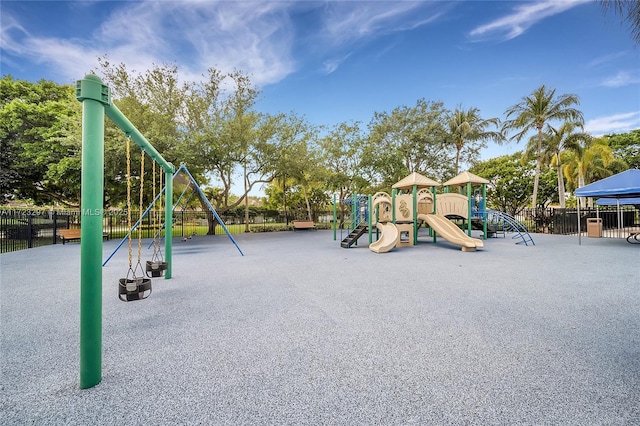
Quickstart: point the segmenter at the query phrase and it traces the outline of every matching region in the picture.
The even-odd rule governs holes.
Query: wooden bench
[[[293,229],[294,231],[302,229],[310,229],[317,230],[313,221],[293,221]]]
[[[81,236],[81,229],[58,229],[58,235],[62,240],[63,245],[68,241],[76,240],[80,240]],[[103,232],[103,239],[108,239],[108,232]]]

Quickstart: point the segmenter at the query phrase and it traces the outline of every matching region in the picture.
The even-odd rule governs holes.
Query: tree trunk
[[[537,199],[539,183],[539,178],[541,170],[541,161],[542,139],[542,126],[538,125],[537,155],[535,172],[534,181],[534,185],[532,199],[532,206],[534,209],[537,208]]]
[[[286,197],[286,174],[283,178],[283,210],[285,218],[285,225],[289,226],[288,225],[288,218],[287,214]]]
[[[202,209],[207,215],[208,230],[206,235],[215,235],[215,229],[217,222],[214,215],[213,214],[209,209],[209,208],[205,201],[202,197],[198,197]]]
[[[558,184],[558,188],[560,208],[565,208],[565,189],[563,175],[562,170],[562,166],[560,162],[559,155],[557,157],[557,168]]]
[[[578,188],[580,188],[584,186],[584,178],[581,172],[579,172],[578,179]],[[581,208],[582,207],[586,207],[585,197],[578,197],[578,202]]]
[[[313,221],[312,213],[311,211],[310,202],[307,195],[306,187],[303,184],[302,186],[303,194],[305,199],[308,217],[308,221]]]

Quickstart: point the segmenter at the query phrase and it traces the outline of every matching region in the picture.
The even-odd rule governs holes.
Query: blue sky
[[[72,84],[97,66],[97,58],[107,53],[112,63],[125,63],[130,70],[143,71],[158,63],[177,63],[183,77],[197,81],[209,66],[231,71],[234,67],[249,73],[262,92],[257,110],[272,113],[296,111],[315,124],[333,125],[345,121],[369,122],[375,112],[389,111],[399,106],[414,106],[419,98],[443,102],[448,109],[477,107],[484,118],[497,117],[504,120],[504,111],[543,84],[557,90],[557,94],[578,94],[588,131],[595,135],[640,129],[640,46],[635,46],[629,30],[614,13],[604,14],[599,4],[585,0],[486,1],[351,1],[329,2],[305,1],[152,1],[132,2],[104,1],[1,1],[1,74],[37,82],[41,78]],[[501,147],[491,145],[483,154],[484,159],[521,150],[524,144],[514,142]]]

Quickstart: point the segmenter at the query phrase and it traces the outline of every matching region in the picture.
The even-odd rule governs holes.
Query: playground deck
[[[94,388],[79,390],[79,244],[49,246],[0,255],[0,424],[271,424],[350,425],[391,424],[576,424],[640,424],[640,303],[639,248],[621,239],[584,239],[579,247],[577,237],[536,235],[536,246],[517,245],[511,238],[488,239],[482,251],[467,253],[441,240],[436,244],[421,236],[418,245],[378,255],[368,250],[363,238],[359,246],[343,250],[330,231],[247,234],[236,238],[246,256],[242,257],[226,237],[198,237],[186,242],[174,241],[173,280],[155,279],[152,295],[145,301],[122,303],[117,298],[117,281],[126,273],[127,255],[123,249],[103,270],[103,381]],[[104,242],[105,257],[113,250],[117,241]]]

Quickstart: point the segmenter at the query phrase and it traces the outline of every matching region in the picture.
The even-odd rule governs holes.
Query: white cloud
[[[620,71],[613,76],[606,79],[601,83],[602,86],[614,88],[622,87],[626,86],[640,83],[640,77],[637,72],[634,73],[626,71]]]
[[[300,49],[323,65],[324,72],[329,73],[336,70],[355,46],[384,34],[412,29],[427,24],[441,15],[433,10],[445,10],[453,6],[438,2],[370,2],[242,1],[204,0],[166,1],[147,0],[140,2],[109,3],[109,8],[102,7],[100,2],[86,4],[86,11],[97,16],[105,15],[97,29],[82,38],[38,37],[28,32],[28,22],[16,22],[6,12],[2,20],[2,44],[3,62],[11,61],[38,64],[49,69],[49,74],[75,80],[82,73],[98,68],[97,58],[107,54],[111,63],[124,63],[130,71],[142,72],[153,68],[154,64],[179,63],[181,76],[198,81],[211,66],[226,72],[237,68],[250,75],[253,83],[262,86],[280,81],[298,69],[299,65],[294,56],[300,59]]]
[[[197,77],[205,73],[208,68],[215,67],[224,71],[240,69],[252,76],[252,82],[260,86],[279,81],[296,69],[292,56],[293,35],[288,12],[291,4],[282,2],[215,2],[211,1],[191,2],[160,2],[148,1],[136,5],[134,10],[128,10],[114,16],[103,24],[103,33],[119,35],[111,41],[116,47],[116,52],[130,53],[134,50],[144,53],[148,52],[155,58],[153,62],[177,62],[187,71]],[[142,17],[133,22],[130,18],[132,13]],[[150,62],[144,69],[149,69]]]
[[[2,48],[3,56],[2,61],[17,67],[27,59],[35,64],[52,66],[60,70],[69,79],[63,83],[69,84],[76,80],[72,76],[78,77],[78,69],[88,71],[95,63],[95,59],[98,55],[80,41],[76,40],[65,40],[53,38],[42,38],[32,37],[28,30],[12,17],[5,14],[2,21],[2,27],[0,35],[0,44]]]
[[[318,55],[326,55],[330,57],[323,62],[322,72],[326,74],[334,73],[338,68],[351,54],[356,47],[385,35],[407,31],[432,23],[444,15],[445,11],[454,6],[451,2],[417,2],[399,1],[395,2],[357,1],[336,1],[326,3],[323,7],[320,25],[314,44],[324,47],[325,51],[320,51]],[[383,55],[390,47],[379,52],[378,56]],[[350,53],[340,53],[347,49]]]
[[[340,65],[352,54],[350,53],[338,58],[329,59],[323,62],[323,73],[328,75],[332,73],[337,70]]]
[[[328,3],[327,12],[324,17],[322,30],[323,38],[331,45],[335,46],[346,45],[365,39],[385,34],[414,29],[437,20],[443,13],[432,9],[443,6],[436,3],[427,4],[428,8],[425,12],[419,9],[425,9],[425,2],[408,2],[404,1],[392,2],[377,2],[373,1],[361,2],[336,1]]]
[[[635,111],[633,112],[623,113],[600,117],[590,120],[585,123],[585,131],[596,136],[600,136],[612,133],[623,133],[640,128],[640,111]]]
[[[482,25],[474,29],[470,32],[470,36],[475,39],[493,37],[505,40],[509,40],[519,36],[540,21],[551,16],[561,13],[574,7],[590,1],[590,0],[545,0],[534,2],[528,2],[515,6],[512,13],[503,17],[497,19],[487,24]]]
[[[55,73],[71,78],[78,78],[78,73],[86,72],[97,67],[97,58],[107,53],[112,63],[125,63],[128,69],[140,72],[152,68],[154,64],[179,63],[182,74],[194,76],[198,80],[211,66],[226,71],[239,69],[251,75],[252,82],[260,86],[279,81],[296,70],[291,51],[294,37],[288,13],[293,4],[288,2],[223,2],[213,1],[161,2],[149,0],[135,3],[123,2],[121,7],[105,18],[98,30],[86,40],[34,37],[10,17],[4,15],[2,29],[2,51],[29,61],[51,67]]]
[[[628,55],[628,52],[624,51],[612,53],[598,57],[594,59],[586,65],[589,68],[596,68],[613,62]]]

